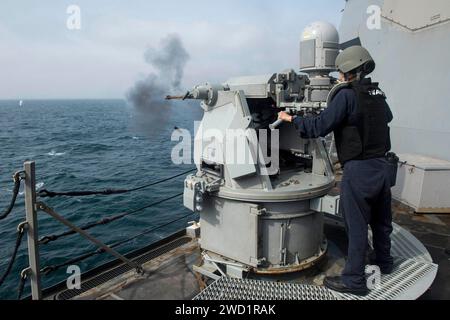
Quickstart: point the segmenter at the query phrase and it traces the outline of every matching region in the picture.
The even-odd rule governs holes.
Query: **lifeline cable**
[[[10,273],[15,262],[17,255],[19,249],[23,238],[24,232],[24,224],[20,224],[18,228],[17,235],[17,237],[14,249],[13,248],[13,253],[6,269],[4,273],[0,278],[0,287],[4,282]]]
[[[38,192],[37,196],[41,198],[67,197],[82,197],[96,195],[116,195],[120,194],[129,193],[145,189],[174,179],[195,171],[197,169],[191,169],[191,170],[181,173],[171,177],[136,188],[130,189],[119,190],[109,189],[101,191],[84,191],[62,192],[52,192],[44,189]]]
[[[16,201],[19,191],[21,183],[23,179],[22,175],[22,171],[18,172],[16,172],[13,177],[14,181],[14,184],[13,195],[9,205],[4,212],[0,214],[0,220],[7,218],[12,211],[15,205]]]
[[[17,300],[21,300],[23,293],[25,285],[28,279],[28,275],[25,273],[20,276],[20,279],[18,288],[17,293]]]
[[[151,204],[141,208],[132,211],[119,214],[112,217],[102,219],[96,222],[89,223],[79,229],[84,231],[89,230],[97,226],[106,225],[113,222],[124,218],[131,215],[141,212],[146,209],[153,207],[165,202],[179,197],[183,195],[183,192],[168,198],[163,199]],[[43,244],[45,245],[55,241],[61,238],[76,234],[76,232],[72,230],[66,232],[54,235],[45,236],[39,240],[39,244]]]

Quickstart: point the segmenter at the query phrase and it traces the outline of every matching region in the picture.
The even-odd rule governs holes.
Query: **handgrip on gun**
[[[273,131],[277,129],[284,121],[280,119],[278,120],[272,124],[268,126],[270,127],[269,128]]]

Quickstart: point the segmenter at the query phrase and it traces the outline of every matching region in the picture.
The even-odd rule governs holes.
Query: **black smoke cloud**
[[[165,96],[169,94],[184,92],[180,87],[184,74],[184,69],[189,59],[189,55],[178,35],[172,34],[162,39],[157,48],[151,47],[146,50],[144,54],[145,61],[155,70],[144,79],[138,81],[127,93],[127,99],[134,108],[136,112],[136,118],[138,126],[147,132],[162,128],[166,124],[171,112],[171,103],[165,100]]]
[[[161,41],[161,49],[148,48],[144,56],[147,63],[155,67],[158,71],[160,78],[169,81],[173,89],[179,89],[182,80],[184,75],[184,68],[189,59],[189,55],[185,49],[180,38],[176,35],[170,35]]]

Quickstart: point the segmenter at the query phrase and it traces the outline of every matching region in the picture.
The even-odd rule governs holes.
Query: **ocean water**
[[[138,113],[123,100],[90,100],[42,101],[25,101],[20,108],[18,101],[0,101],[0,210],[4,210],[12,195],[12,173],[22,169],[24,161],[36,160],[37,188],[54,191],[99,190],[110,188],[126,189],[143,185],[169,177],[190,169],[194,165],[174,165],[171,159],[171,150],[178,143],[170,141],[174,127],[185,128],[193,132],[194,123],[200,116],[200,108],[181,104]],[[182,192],[184,178],[180,177],[164,184],[130,194],[111,196],[95,196],[83,198],[66,198],[44,199],[46,203],[72,222],[80,226],[92,221],[141,207]],[[183,206],[181,197],[112,223],[88,231],[108,244],[129,238],[143,231],[190,213]],[[47,245],[40,245],[41,263],[42,267],[61,263],[97,248],[79,236],[73,235]],[[23,186],[13,213],[6,220],[0,221],[0,275],[5,271],[16,237],[15,228],[25,218]],[[26,238],[24,238],[14,269],[0,289],[0,299],[12,299],[16,297],[20,271],[28,265]],[[119,248],[120,252],[124,253],[143,247],[185,227],[187,222],[196,217],[193,216],[147,236],[141,237]],[[39,215],[39,237],[68,230],[41,211]],[[103,253],[78,264],[81,270],[86,271],[113,258]],[[47,287],[67,278],[66,270],[62,270],[43,277],[43,286]],[[28,283],[24,295],[30,292]]]

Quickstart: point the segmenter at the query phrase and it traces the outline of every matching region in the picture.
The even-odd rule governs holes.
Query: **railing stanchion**
[[[32,300],[41,300],[42,298],[41,284],[40,265],[38,234],[38,223],[36,205],[36,191],[35,168],[35,162],[26,162],[24,165],[25,175],[26,173],[25,182],[25,203],[27,227],[28,249],[30,272],[29,276],[31,281]]]

